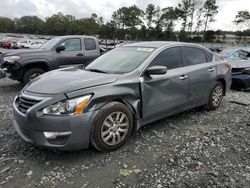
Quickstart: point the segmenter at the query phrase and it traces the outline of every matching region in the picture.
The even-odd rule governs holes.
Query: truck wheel
[[[224,88],[222,83],[218,81],[217,81],[215,85],[213,87],[210,92],[209,98],[209,102],[208,103],[205,107],[205,109],[209,110],[213,110],[217,109],[220,105],[223,99],[224,92]]]
[[[91,130],[90,141],[92,146],[101,151],[109,152],[118,148],[124,144],[127,141],[131,134],[133,129],[133,116],[129,109],[123,104],[118,102],[112,102],[102,107],[96,116],[93,122]]]
[[[28,69],[24,74],[23,79],[23,83],[26,84],[30,82],[32,80],[39,76],[45,72],[43,69],[37,68],[30,68],[32,69]]]

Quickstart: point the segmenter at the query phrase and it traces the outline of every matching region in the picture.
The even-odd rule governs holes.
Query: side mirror
[[[167,73],[167,67],[163,66],[153,66],[151,67],[150,67],[144,72],[148,75],[162,75]]]
[[[65,46],[57,46],[56,48],[56,52],[58,52],[58,53],[65,50]]]

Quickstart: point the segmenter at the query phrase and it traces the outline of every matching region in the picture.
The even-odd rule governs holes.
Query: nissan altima
[[[143,42],[121,46],[99,57],[85,67],[71,67],[49,72],[38,77],[26,85],[16,97],[13,104],[14,118],[14,126],[19,135],[26,141],[35,145],[47,148],[54,148],[64,150],[74,150],[88,148],[90,144],[100,151],[111,151],[120,147],[128,140],[132,133],[136,131],[142,126],[177,113],[196,107],[203,106],[210,111],[219,107],[227,90],[231,84],[231,66],[210,51],[200,45],[174,42]]]

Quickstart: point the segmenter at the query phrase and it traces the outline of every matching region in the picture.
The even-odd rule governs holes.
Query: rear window
[[[198,48],[192,47],[185,47],[186,57],[188,65],[194,65],[201,64],[207,62],[208,62],[207,59],[206,55],[204,51]]]
[[[96,41],[94,39],[90,38],[86,38],[84,39],[85,49],[88,50],[95,50],[96,48]]]

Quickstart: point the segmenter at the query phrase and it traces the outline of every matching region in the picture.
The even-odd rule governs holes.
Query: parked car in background
[[[96,59],[85,67],[73,67],[52,71],[38,77],[28,84],[16,97],[13,104],[14,114],[14,126],[19,135],[27,142],[43,147],[67,150],[73,150],[87,148],[90,144],[100,151],[111,151],[120,147],[128,140],[132,133],[144,125],[194,107],[203,106],[210,111],[219,107],[224,96],[231,83],[231,71],[227,61],[216,59],[214,54],[200,45],[172,42],[146,42],[121,46],[108,52]]]
[[[16,45],[18,41],[19,40],[21,39],[17,38],[11,37],[7,37],[3,39],[2,47],[5,48],[9,48],[7,49],[14,48],[15,48]]]
[[[90,61],[101,55],[101,50],[99,47],[98,41],[95,37],[87,36],[64,36],[60,37],[56,37],[44,44],[41,48],[32,50],[24,50],[8,51],[0,53],[0,65],[4,72],[0,75],[7,75],[12,79],[17,80],[26,84],[27,83],[45,72],[59,68],[67,66],[82,65],[86,64]]]
[[[240,48],[242,49],[237,49],[226,53],[225,56],[226,58],[233,59],[246,59],[250,58],[250,49],[246,48]]]
[[[4,46],[3,45],[4,36],[0,34],[0,47]]]
[[[209,47],[207,48],[213,52],[219,53],[222,52],[222,49],[218,47]]]
[[[230,59],[230,63],[232,66],[232,82],[231,89],[236,90],[246,91],[250,91],[250,50],[247,48],[243,48],[241,49],[237,49],[233,51],[229,52],[226,53],[226,58]]]
[[[11,48],[14,49],[19,49],[18,44],[19,41],[23,39],[17,38],[13,38],[11,41]]]
[[[40,48],[45,42],[43,41],[33,41],[30,43],[25,45],[25,48],[36,49]]]
[[[11,47],[11,40],[9,39],[5,40],[4,39],[2,46],[3,48],[7,48],[10,49]]]
[[[24,48],[32,42],[32,40],[28,39],[23,39],[19,41],[18,40],[17,47],[20,48]]]
[[[99,44],[100,46],[107,51],[108,51],[115,48],[120,46],[124,44],[124,41],[122,40],[103,40],[105,39],[101,40],[100,39]]]
[[[231,62],[232,66],[232,84],[231,89],[236,90],[246,91],[250,91],[250,60],[235,60]]]

